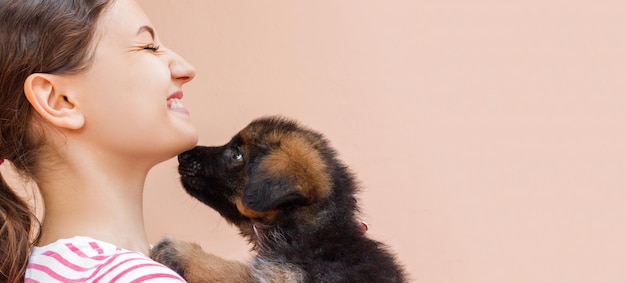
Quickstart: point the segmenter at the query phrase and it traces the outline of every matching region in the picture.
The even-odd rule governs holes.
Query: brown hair
[[[98,19],[111,0],[0,0],[0,158],[10,161],[15,169],[23,175],[34,178],[37,171],[37,159],[44,143],[44,137],[35,125],[33,111],[24,94],[24,83],[29,74],[38,73],[72,74],[84,71],[90,67]],[[39,228],[34,225],[37,220],[27,203],[23,200],[9,187],[0,174],[0,282],[18,282],[23,281],[30,250],[36,241]]]

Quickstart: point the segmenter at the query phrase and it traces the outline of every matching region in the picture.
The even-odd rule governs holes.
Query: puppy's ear
[[[283,174],[279,175],[273,175],[265,170],[261,169],[253,170],[254,171],[244,189],[242,197],[242,203],[249,208],[256,211],[263,212],[271,210],[286,204],[304,204],[308,202],[307,197],[301,192],[302,190],[298,185],[296,180],[292,177]]]
[[[284,135],[277,134],[273,138],[278,146],[269,150],[266,156],[261,157],[256,164],[250,171],[248,181],[244,189],[242,197],[242,203],[251,209],[262,212],[272,210],[287,204],[301,205],[313,202],[325,196],[330,190],[330,181],[325,164],[319,153],[314,147],[315,140],[308,138],[301,133],[297,132]]]

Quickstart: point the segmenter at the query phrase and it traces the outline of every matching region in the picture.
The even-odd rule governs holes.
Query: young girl
[[[142,212],[143,185],[149,170],[158,164],[197,144],[197,132],[181,102],[183,97],[182,86],[194,78],[194,69],[178,55],[162,45],[149,19],[134,0],[0,0],[0,162],[9,161],[15,169],[36,182],[46,206],[41,228],[28,207],[2,180],[0,187],[0,282],[155,282],[185,282],[177,274],[147,257],[150,247],[145,233]]]

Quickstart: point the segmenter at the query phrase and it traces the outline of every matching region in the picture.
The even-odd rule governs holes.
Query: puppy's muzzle
[[[179,166],[178,169],[180,175],[187,177],[192,177],[200,175],[202,167],[200,163],[195,157],[194,149],[187,151],[182,153],[178,155]]]

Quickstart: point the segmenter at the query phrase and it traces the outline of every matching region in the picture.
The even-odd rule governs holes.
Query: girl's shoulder
[[[140,253],[126,250],[111,244],[86,237],[75,237],[67,239],[62,239],[42,247],[34,247],[31,253],[26,272],[25,282],[138,282],[167,282],[178,283],[185,282],[180,276],[170,269]]]

